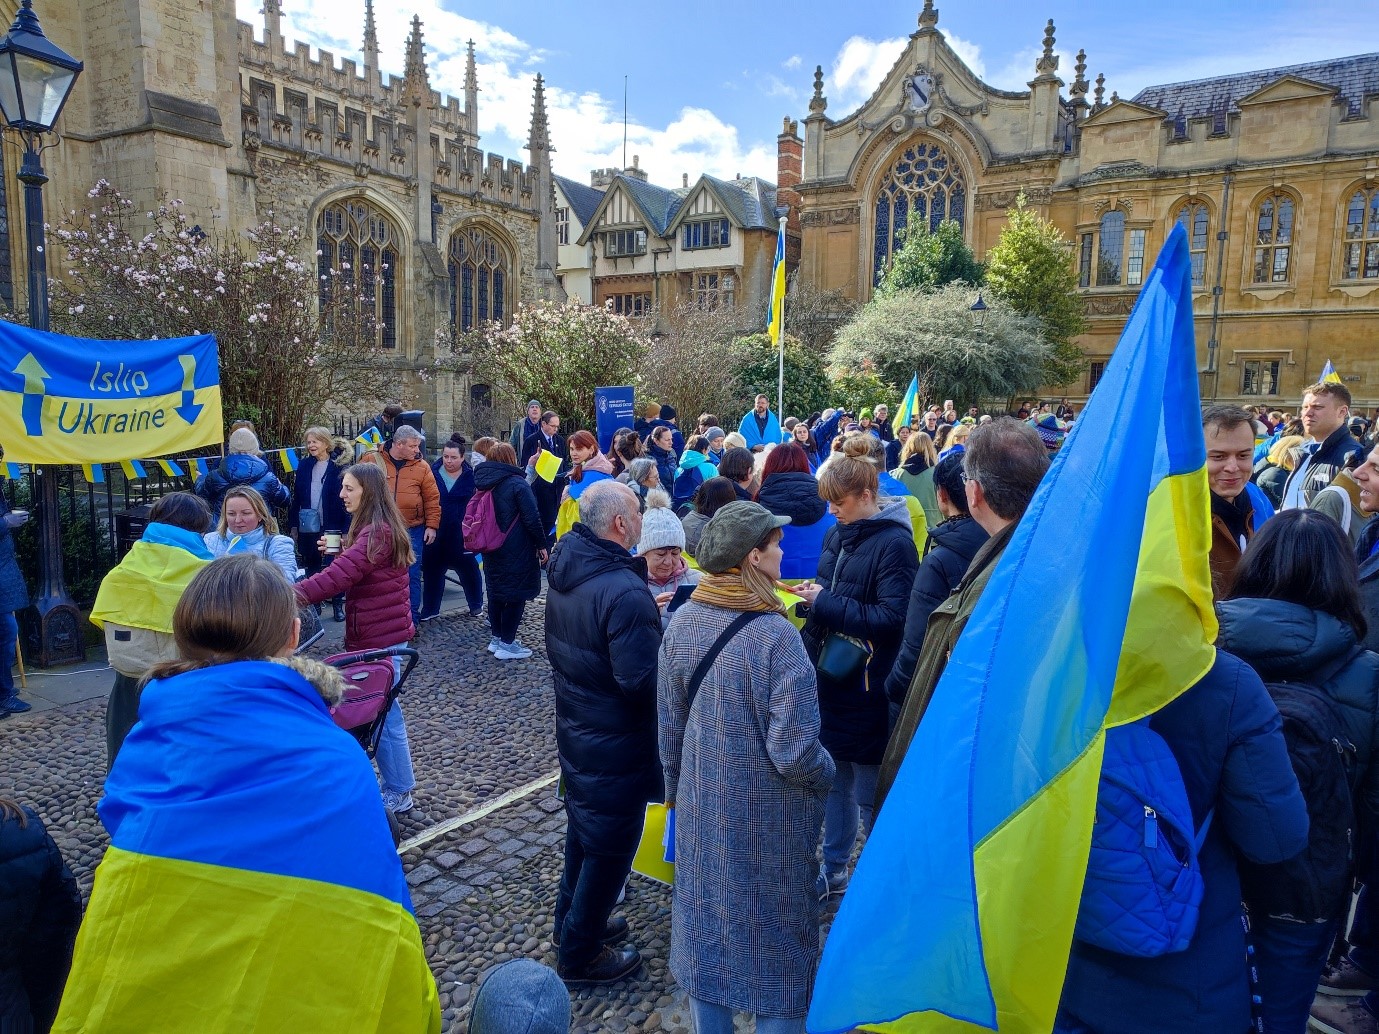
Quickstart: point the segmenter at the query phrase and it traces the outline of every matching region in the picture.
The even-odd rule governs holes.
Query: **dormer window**
[[[643,229],[623,229],[604,233],[605,257],[618,257],[644,255],[647,250],[647,232]]]
[[[690,250],[727,247],[730,243],[730,224],[728,219],[713,219],[688,223],[683,226],[682,245],[685,250]]]

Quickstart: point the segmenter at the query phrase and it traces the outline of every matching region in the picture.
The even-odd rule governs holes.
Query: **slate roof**
[[[688,191],[663,188],[632,177],[619,175],[614,178],[614,183],[621,183],[637,203],[652,223],[652,228],[658,236],[663,236],[683,201]]]
[[[1237,101],[1288,75],[1335,87],[1347,105],[1349,118],[1362,115],[1364,98],[1368,95],[1379,95],[1379,52],[1276,68],[1187,82],[1148,87],[1132,98],[1132,102],[1162,110],[1173,116],[1181,114],[1188,119],[1238,111]]]
[[[704,175],[704,179],[712,184],[733,218],[747,229],[777,229],[776,207],[776,185],[755,177],[726,181]]]
[[[553,178],[561,189],[581,227],[588,224],[604,195],[603,191],[572,179],[557,175]]]

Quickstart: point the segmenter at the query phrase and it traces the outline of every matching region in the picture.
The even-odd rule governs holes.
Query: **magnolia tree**
[[[965,405],[1031,391],[1039,387],[1052,350],[1037,319],[1017,312],[1007,303],[993,298],[979,327],[971,311],[972,289],[964,283],[953,283],[932,292],[907,291],[874,300],[841,330],[829,358],[837,369],[873,369],[883,382],[895,385],[907,384],[918,373],[921,399],[955,399]]]
[[[573,300],[566,303],[538,301],[519,305],[509,326],[495,323],[460,340],[460,348],[469,352],[468,371],[493,383],[518,413],[528,398],[536,398],[561,416],[567,428],[594,426],[594,390],[599,387],[634,384],[650,341],[639,324],[604,307],[589,306]]]
[[[61,275],[50,283],[51,321],[56,331],[88,338],[123,340],[216,335],[225,419],[251,419],[264,442],[295,442],[310,422],[323,417],[335,406],[357,406],[359,400],[396,397],[402,376],[392,352],[379,347],[373,295],[378,272],[365,269],[318,273],[315,260],[303,261],[308,250],[301,231],[266,221],[239,239],[211,237],[192,224],[180,201],[170,200],[145,213],[103,180],[89,192],[87,208],[71,212],[51,233],[62,263]]]

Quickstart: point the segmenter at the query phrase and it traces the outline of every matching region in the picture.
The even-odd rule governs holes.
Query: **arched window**
[[[965,225],[966,185],[961,166],[938,145],[920,141],[907,148],[881,179],[875,207],[873,284],[879,283],[891,256],[902,245],[904,231],[912,224],[935,230],[942,221],[951,220]]]
[[[1276,193],[1266,197],[1259,202],[1256,224],[1256,243],[1254,256],[1253,279],[1254,284],[1290,282],[1292,275],[1291,260],[1294,220],[1294,202],[1290,194]]]
[[[510,265],[506,250],[482,227],[468,227],[456,231],[450,239],[449,256],[449,269],[452,323],[457,334],[470,332],[491,321],[504,322],[510,308]]]
[[[1192,273],[1192,285],[1197,288],[1205,285],[1205,271],[1208,247],[1209,215],[1206,204],[1199,200],[1188,200],[1180,207],[1175,221],[1183,226],[1188,238]]]
[[[1125,211],[1114,207],[1103,214],[1095,232],[1083,232],[1080,238],[1079,287],[1093,287],[1139,286],[1142,282],[1147,232],[1141,228],[1130,229],[1127,234]]]
[[[336,281],[351,291],[355,291],[361,310],[370,315],[376,325],[377,344],[385,348],[395,348],[397,344],[397,287],[399,280],[399,256],[396,232],[389,219],[362,199],[353,199],[328,205],[318,218],[317,233],[319,300],[324,311],[332,305]]]
[[[1347,211],[1344,245],[1342,278],[1348,280],[1379,278],[1379,188],[1357,190],[1351,197]]]

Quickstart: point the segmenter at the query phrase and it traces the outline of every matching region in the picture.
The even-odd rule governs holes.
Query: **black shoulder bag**
[[[718,655],[731,639],[742,629],[755,618],[762,616],[766,611],[748,611],[740,614],[727,626],[702,659],[692,674],[688,686],[688,698],[686,712],[691,708],[700,686]]]

